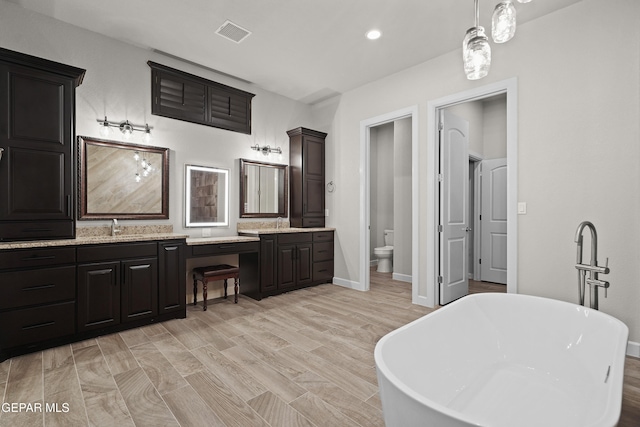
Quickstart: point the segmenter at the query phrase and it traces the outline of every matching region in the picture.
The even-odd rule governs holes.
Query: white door
[[[505,158],[498,159],[482,160],[481,165],[482,182],[481,235],[481,280],[490,282],[507,284],[507,162]]]
[[[468,235],[470,231],[468,215],[468,141],[469,122],[442,109],[440,129],[440,218],[439,234],[440,272],[438,279],[440,283],[440,304],[443,305],[468,294]]]

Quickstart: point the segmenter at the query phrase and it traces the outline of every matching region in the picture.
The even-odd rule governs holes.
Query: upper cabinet
[[[147,61],[152,70],[152,114],[191,122],[247,134],[251,134],[251,100],[256,95],[149,61]]]
[[[75,89],[82,81],[85,70],[51,61],[0,48],[0,241],[75,237],[75,178],[76,174],[74,154],[75,110]]]
[[[290,140],[290,222],[292,227],[325,227],[325,195],[324,191],[325,183],[325,139],[328,134],[301,127],[287,131]]]

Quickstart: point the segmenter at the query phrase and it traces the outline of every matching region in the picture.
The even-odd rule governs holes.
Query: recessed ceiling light
[[[375,40],[381,37],[381,35],[382,35],[380,31],[376,29],[371,29],[373,30],[369,30],[366,34],[366,37],[371,40]]]

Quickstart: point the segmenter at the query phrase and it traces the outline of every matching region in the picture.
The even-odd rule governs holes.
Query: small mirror
[[[186,165],[185,172],[185,227],[221,227],[229,225],[229,206],[228,202],[229,190],[228,170],[204,166]]]
[[[288,217],[288,178],[286,165],[276,164],[240,159],[240,218],[251,218]]]
[[[168,205],[169,149],[144,145],[128,144],[79,136],[78,141],[79,165],[79,219],[168,219]]]

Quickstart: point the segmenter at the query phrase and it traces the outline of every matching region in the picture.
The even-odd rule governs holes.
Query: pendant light
[[[491,61],[491,50],[488,39],[485,35],[483,27],[479,26],[479,9],[478,0],[474,0],[475,6],[475,26],[468,30],[463,41],[463,54],[464,68],[466,75],[469,80],[476,80],[485,77],[489,72]]]
[[[492,38],[495,43],[503,43],[509,41],[514,36],[516,29],[516,10],[511,0],[504,0],[497,4],[494,10],[492,18]]]

